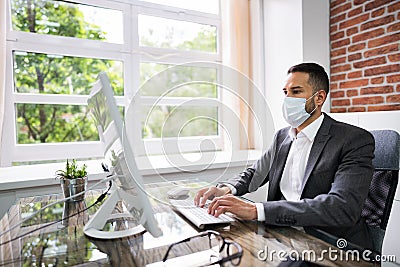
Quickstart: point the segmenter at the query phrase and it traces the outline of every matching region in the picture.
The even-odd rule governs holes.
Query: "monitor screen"
[[[113,181],[115,189],[95,214],[85,226],[84,231],[86,235],[97,238],[108,239],[124,237],[142,232],[146,230],[156,237],[162,234],[155,219],[152,207],[145,190],[142,177],[137,167],[131,144],[130,144],[122,118],[114,97],[113,91],[106,73],[100,73],[98,82],[93,87],[88,102],[88,106],[92,114],[98,129],[100,140],[103,145],[105,160],[115,178]],[[136,226],[129,229],[123,229],[111,232],[103,231],[105,224],[111,219],[122,218],[126,218],[127,214]],[[124,212],[118,215],[114,213],[116,205],[121,200],[124,205]]]

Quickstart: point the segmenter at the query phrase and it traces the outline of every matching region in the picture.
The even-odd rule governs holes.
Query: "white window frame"
[[[118,105],[127,107],[129,103],[139,88],[140,76],[139,70],[140,62],[146,62],[166,64],[179,64],[198,61],[209,61],[221,64],[221,50],[220,19],[219,15],[209,14],[151,3],[129,0],[75,0],[74,2],[122,11],[124,29],[123,36],[124,44],[116,44],[100,41],[14,31],[12,30],[10,0],[7,0],[7,26],[5,112],[3,135],[0,166],[11,166],[13,162],[47,161],[60,160],[67,158],[88,158],[103,157],[103,152],[100,143],[95,141],[58,143],[32,144],[17,144],[16,121],[16,115],[15,104],[20,103],[82,105],[87,105],[88,95],[58,95],[30,94],[15,93],[14,88],[13,65],[12,50],[19,50],[29,52],[52,54],[61,54],[67,56],[88,57],[122,61],[124,65],[124,96],[115,97]],[[211,53],[139,46],[137,19],[139,14],[156,16],[212,25],[217,28],[217,53]],[[134,149],[141,154],[172,153],[198,151],[200,144],[204,139],[208,139],[216,144],[218,150],[223,149],[223,143],[220,126],[217,136],[187,137],[179,138],[179,151],[163,151],[160,139],[148,139],[141,140],[141,127],[139,119],[137,129],[135,142],[144,143],[145,151]],[[219,107],[219,103],[213,99],[194,99],[190,102],[196,106],[206,105]],[[169,98],[169,104],[176,105],[182,101],[178,98]],[[165,138],[162,142],[173,142],[177,143],[177,138]],[[152,102],[144,99],[144,105]],[[222,118],[219,108],[218,119]],[[163,58],[162,62],[156,58]],[[209,149],[215,149],[214,145]]]

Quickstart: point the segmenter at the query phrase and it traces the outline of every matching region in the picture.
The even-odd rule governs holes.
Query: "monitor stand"
[[[142,226],[145,222],[145,216],[141,216],[140,211],[137,212],[138,217],[134,217],[131,212],[127,212],[115,213],[115,208],[119,201],[122,201],[126,206],[128,210],[133,210],[137,211],[133,203],[140,203],[138,197],[127,192],[123,189],[119,188],[116,188],[105,201],[100,208],[87,223],[84,228],[84,233],[88,236],[93,238],[104,239],[114,239],[121,238],[144,233],[147,230]],[[120,218],[122,219],[125,218],[132,218],[139,221],[137,225],[131,228],[123,230],[110,232],[111,231],[102,231],[108,220],[112,220],[114,221]]]

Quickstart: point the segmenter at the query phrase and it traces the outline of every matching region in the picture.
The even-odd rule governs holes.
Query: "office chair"
[[[363,207],[361,216],[365,219],[367,224],[369,233],[373,239],[374,250],[380,253],[381,252],[383,240],[397,186],[398,182],[399,168],[400,140],[400,135],[396,131],[390,130],[373,130],[371,132],[375,139],[375,156],[373,160],[373,165],[375,169],[369,190],[369,193]]]

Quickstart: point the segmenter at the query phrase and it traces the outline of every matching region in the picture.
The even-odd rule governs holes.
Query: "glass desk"
[[[145,266],[152,263],[161,261],[170,243],[195,235],[199,232],[188,222],[174,211],[166,204],[168,191],[175,185],[171,183],[146,185],[146,189],[149,195],[154,209],[156,218],[163,232],[163,237],[153,238],[149,233],[115,240],[96,240],[86,237],[83,233],[83,226],[100,205],[95,206],[90,209],[68,219],[62,220],[68,216],[91,205],[102,192],[95,190],[87,192],[84,201],[60,203],[49,208],[0,237],[0,266]],[[285,258],[283,252],[294,257],[298,255],[309,255],[309,259],[325,266],[373,266],[373,264],[362,260],[357,261],[350,257],[346,257],[345,252],[303,232],[290,227],[269,227],[254,221],[237,221],[229,226],[210,228],[219,232],[224,237],[240,244],[243,249],[243,255],[239,266],[278,266]],[[63,197],[59,194],[24,198],[18,200],[0,221],[0,232],[6,231],[37,210]],[[192,193],[198,190],[202,183],[185,183],[186,186],[193,187]],[[33,232],[20,238],[15,238],[29,232]],[[331,256],[328,252],[333,250],[337,251]],[[116,227],[116,223],[110,224],[110,228]],[[16,240],[3,244],[12,239]],[[151,197],[157,195],[157,199]]]

